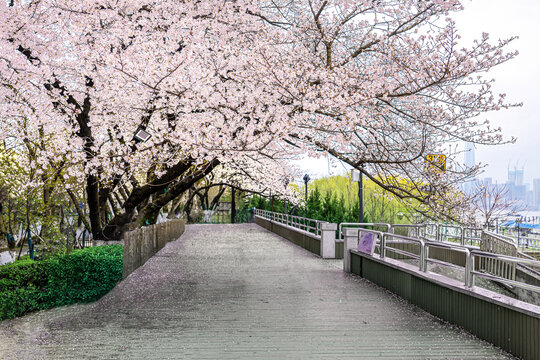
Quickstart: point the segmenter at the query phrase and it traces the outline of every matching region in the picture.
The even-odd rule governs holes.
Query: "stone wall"
[[[123,279],[143,264],[160,250],[170,241],[178,239],[185,231],[185,220],[171,220],[166,222],[154,225],[144,227],[125,233],[123,241],[124,245],[123,274]]]

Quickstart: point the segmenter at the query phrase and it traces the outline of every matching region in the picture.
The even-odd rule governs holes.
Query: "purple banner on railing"
[[[373,255],[376,241],[375,240],[375,234],[371,233],[363,232],[360,231],[359,234],[358,251],[359,251],[366,254]]]

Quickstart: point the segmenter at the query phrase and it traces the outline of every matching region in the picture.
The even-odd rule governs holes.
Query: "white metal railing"
[[[321,224],[326,223],[325,221],[307,218],[303,217],[280,213],[268,211],[267,210],[255,209],[255,215],[268,220],[285,225],[301,230],[308,232],[320,237],[322,232],[321,228]]]
[[[425,237],[426,229],[426,225],[424,224],[392,224],[391,227],[390,231],[391,233],[395,233],[401,229],[406,229],[407,231],[407,236],[420,238]],[[404,234],[399,234],[402,235]]]
[[[540,292],[540,287],[515,280],[515,269],[516,265],[520,265],[531,266],[535,268],[540,268],[540,261],[495,254],[476,250],[472,250],[470,254],[469,287],[474,287],[475,283],[475,276],[483,277],[490,280],[499,282],[533,291]],[[494,275],[490,273],[475,270],[475,258],[488,259],[507,265],[506,267],[507,276],[501,275]],[[512,277],[509,273],[513,267],[514,271],[514,279],[510,278]]]
[[[382,227],[386,228],[386,232],[389,232],[391,228],[391,225],[386,223],[354,223],[350,222],[352,223],[340,223],[338,226],[338,239],[341,240],[343,239],[343,234],[342,230],[344,227],[353,228],[361,228],[364,230],[363,231],[368,229],[366,229],[362,228],[366,226],[375,227]]]
[[[506,237],[510,239],[520,248],[524,251],[528,250],[531,251],[540,251],[540,235],[534,234],[524,234],[526,235],[519,234],[515,231],[513,232],[508,232]]]
[[[379,255],[381,259],[385,258],[388,251],[416,260],[420,271],[427,272],[429,263],[463,269],[465,276],[464,282],[467,287],[475,287],[474,277],[480,277],[533,291],[540,292],[540,287],[516,280],[516,266],[526,267],[537,273],[540,268],[540,262],[519,252],[518,247],[512,238],[474,228],[468,228],[442,224],[406,224],[392,225],[384,223],[340,223],[337,238],[342,239],[346,227],[359,230],[356,235],[357,245],[363,232],[376,234],[376,246],[379,250]],[[256,209],[254,214],[265,219],[311,233],[317,236],[321,236],[321,225],[324,221],[319,220]],[[464,253],[465,258],[465,267],[446,261],[430,257],[429,248],[440,248],[451,251]],[[418,244],[417,250],[411,251],[390,246],[392,244]],[[405,236],[393,233],[398,228],[409,228],[409,234],[416,236]],[[451,236],[457,236],[459,243],[445,240]],[[368,227],[383,227],[386,231],[379,231],[365,228]],[[479,246],[470,246],[471,242]]]
[[[415,259],[419,262],[419,270],[423,270],[425,265],[424,264],[424,252],[425,242],[422,240],[417,238],[404,236],[390,233],[386,233],[382,238],[380,254],[380,258],[385,258],[387,251],[389,251]],[[419,250],[418,254],[403,249],[399,249],[394,247],[388,246],[388,244],[419,244]]]
[[[464,269],[465,274],[464,283],[466,286],[469,284],[470,262],[470,250],[461,246],[450,244],[438,242],[426,241],[424,244],[424,266],[423,271],[427,273],[428,263],[433,263],[454,268]],[[465,268],[450,262],[445,261],[438,259],[431,258],[429,255],[429,251],[430,247],[441,248],[451,251],[464,253],[465,257]]]
[[[432,241],[437,241],[451,243],[458,243],[463,246],[480,247],[482,229],[478,228],[465,227],[449,224],[443,224],[429,223],[424,225],[425,227],[424,235],[420,235],[419,237],[423,237]]]
[[[360,228],[357,237],[357,244],[363,232],[377,234],[376,245],[379,249],[379,255],[381,259],[385,258],[388,251],[394,252],[419,261],[419,271],[428,272],[428,263],[434,263],[455,268],[463,269],[465,274],[464,283],[466,287],[475,287],[474,277],[479,276],[491,280],[533,291],[540,292],[540,287],[515,280],[515,273],[516,265],[528,266],[534,269],[540,269],[540,262],[529,257],[516,257],[521,254],[516,251],[515,256],[503,255],[466,247],[459,244],[428,240],[423,240],[418,238],[399,235],[387,232],[376,231],[370,229]],[[433,247],[445,249],[449,251],[460,252],[464,254],[465,258],[465,267],[449,262],[438,259],[431,258],[429,255],[429,249]],[[412,243],[419,245],[418,252],[413,252],[388,246],[388,244],[404,243],[405,244]],[[488,261],[479,261],[477,267],[475,267],[477,258],[484,259]],[[491,242],[494,243],[501,240],[506,241],[505,239],[496,239]],[[483,237],[496,235],[497,234],[488,233]],[[340,229],[340,233],[344,230],[345,226]],[[516,245],[510,242],[514,247],[517,250]]]

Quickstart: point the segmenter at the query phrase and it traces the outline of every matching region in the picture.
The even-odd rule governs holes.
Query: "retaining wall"
[[[256,224],[290,241],[296,245],[301,247],[317,255],[321,256],[321,240],[314,234],[297,229],[291,228],[285,225],[272,222],[259,216],[255,216],[254,221]]]
[[[123,279],[143,264],[160,250],[170,241],[178,239],[185,232],[185,220],[172,220],[158,224],[144,227],[125,233],[124,238]]]
[[[483,339],[521,358],[540,360],[540,307],[529,304],[476,287],[472,289],[466,287],[459,282],[436,274],[419,272],[415,267],[404,264],[392,259],[381,259],[377,256],[369,256],[350,249],[350,271],[386,288],[412,303],[440,318],[455,324]]]

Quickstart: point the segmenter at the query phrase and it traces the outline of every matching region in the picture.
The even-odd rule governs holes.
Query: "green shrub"
[[[23,260],[0,267],[0,320],[20,316],[33,311],[80,302],[88,302],[97,300],[113,288],[122,277],[123,247],[119,245],[112,245],[77,250],[65,255],[54,256],[42,261]]]

